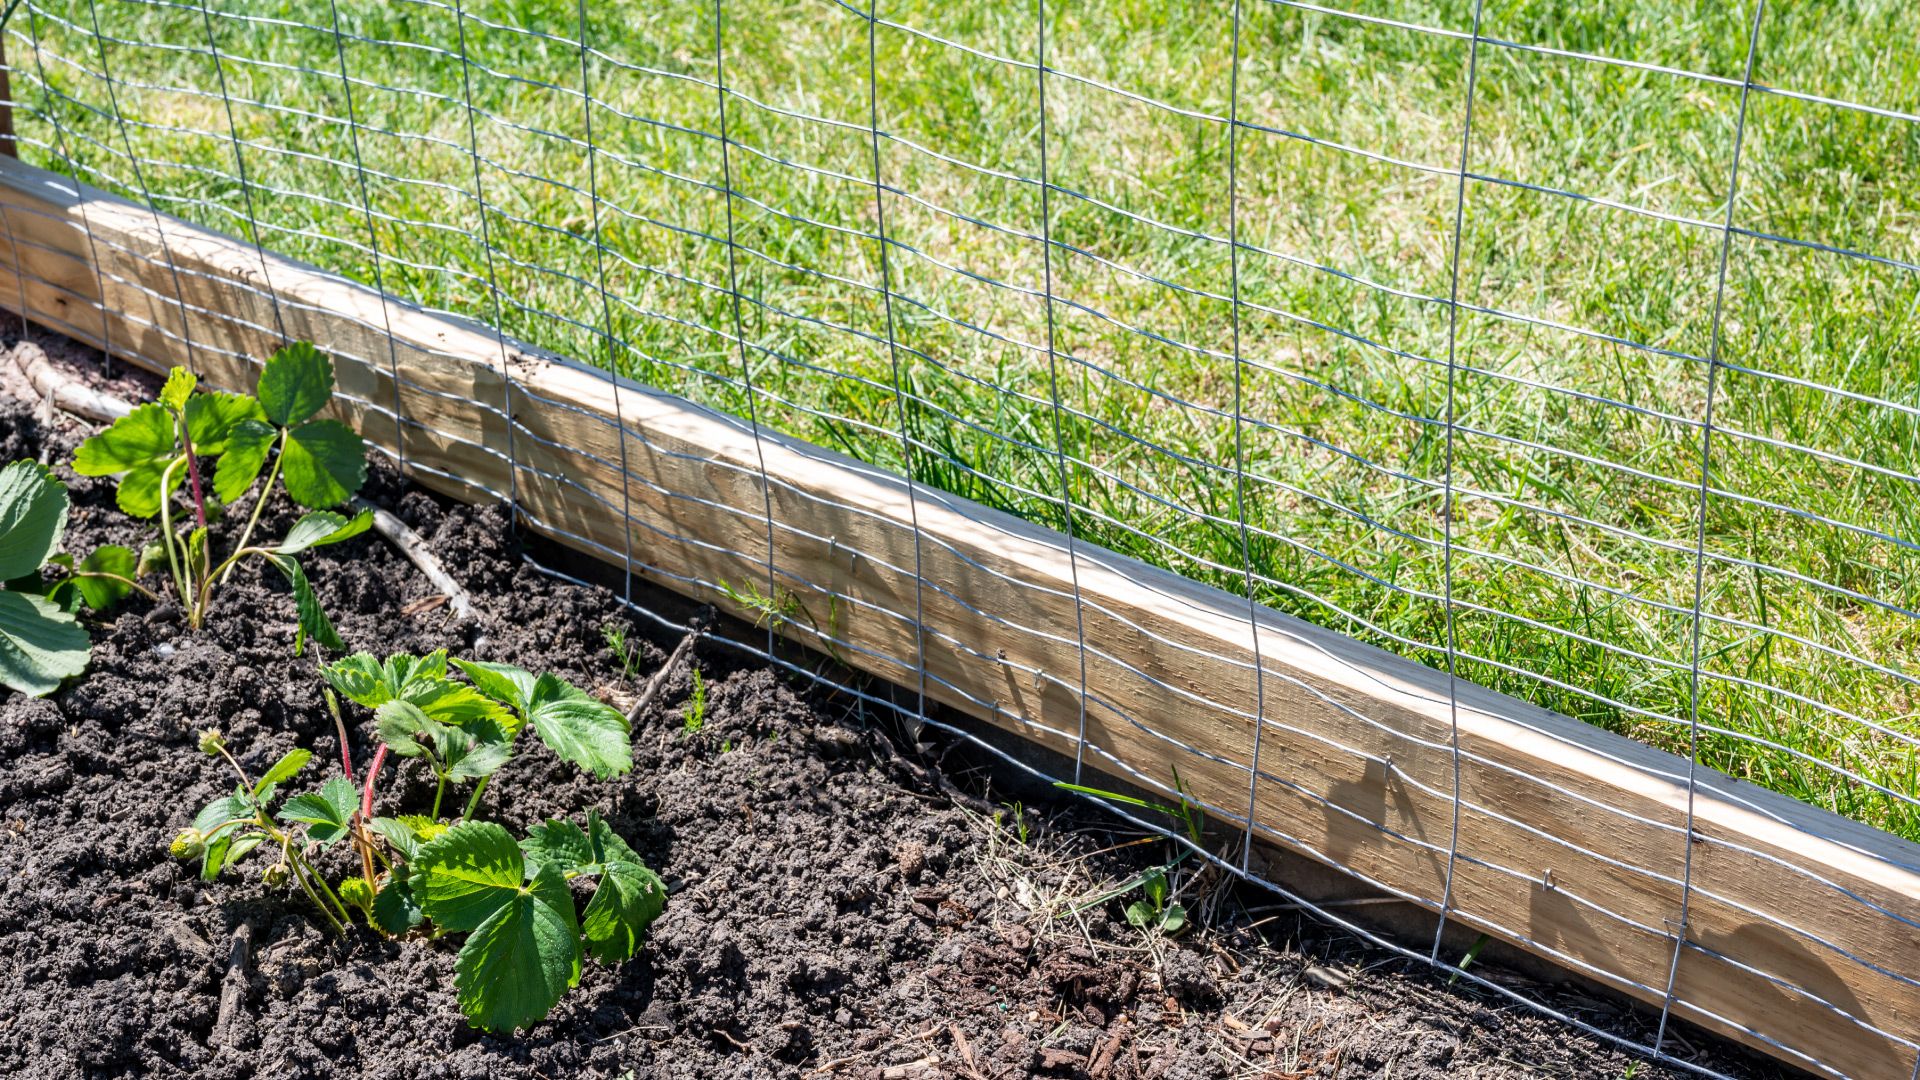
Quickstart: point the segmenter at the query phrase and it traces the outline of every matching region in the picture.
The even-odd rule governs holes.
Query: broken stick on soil
[[[122,398],[96,390],[55,367],[43,349],[33,342],[21,340],[10,349],[12,361],[33,389],[46,401],[66,412],[91,420],[110,423],[130,413],[133,406]]]
[[[250,924],[241,923],[232,934],[227,969],[222,987],[219,1007],[213,1031],[213,1045],[235,1045],[231,1026],[247,993],[248,983],[245,970],[249,954],[252,932]]]
[[[689,656],[696,641],[706,633],[714,615],[714,609],[709,606],[701,610],[689,624],[689,630],[665,661],[649,680],[632,708],[628,711],[626,719],[630,727],[638,721],[659,694],[672,674]]]
[[[422,538],[395,515],[385,509],[357,496],[352,503],[355,509],[372,512],[374,529],[393,546],[408,558],[448,600],[449,607],[457,618],[466,619],[472,617],[472,602],[466,591],[450,576]]]

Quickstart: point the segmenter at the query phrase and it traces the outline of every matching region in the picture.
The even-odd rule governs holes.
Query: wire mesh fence
[[[1080,671],[1047,673],[1081,697],[1076,775],[1087,757],[1087,638],[1076,568],[1105,550],[1137,557],[1393,652],[1682,755],[1685,769],[1712,768],[1917,840],[1914,678],[1920,353],[1914,342],[1920,18],[1900,5],[1377,3],[1345,10],[1289,0],[1199,4],[672,3],[284,3],[273,8],[150,0],[21,1],[5,27],[18,143],[25,159],[244,240],[264,252],[294,255],[413,306],[470,317],[519,338],[908,477],[910,506],[956,494],[1062,531],[1075,569],[1075,624],[1047,629],[1079,646]],[[835,594],[777,564],[773,494],[763,475],[760,506],[717,508],[764,522],[763,579],[700,585],[763,592],[775,623],[783,593]],[[1255,652],[1251,789],[1280,776],[1260,759],[1268,675]],[[1443,923],[1451,902],[1464,755],[1442,744],[1453,765],[1454,836],[1421,839],[1447,860]],[[1635,868],[1692,894],[1692,825],[1674,835],[1673,865]],[[911,602],[893,612],[927,649],[918,541]],[[1640,988],[1665,1004],[1645,1050],[1666,1049],[1674,976]],[[629,526],[615,562],[646,565],[648,537]],[[643,428],[621,422],[618,458],[651,445]],[[926,663],[890,658],[924,700]]]

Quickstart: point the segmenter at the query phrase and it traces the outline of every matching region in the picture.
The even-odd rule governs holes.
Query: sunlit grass
[[[1462,676],[1674,750],[1687,744],[1702,428],[1748,22],[1738,5],[1511,0],[1486,5],[1483,33],[1504,41],[1636,61],[1636,68],[1505,46],[1480,47],[1461,240],[1457,329],[1447,307],[1473,10],[1467,1],[1366,3],[1366,13],[1455,32],[1449,36],[1244,0],[1239,101],[1230,100],[1232,5],[1122,0],[1049,4],[1048,221],[1042,222],[1036,11],[1028,5],[887,2],[873,45],[903,417],[897,408],[876,234],[867,19],[831,1],[725,0],[728,160],[722,160],[711,3],[588,4],[587,113],[574,3],[473,3],[465,27],[493,259],[481,248],[458,22],[440,3],[343,4],[345,84],[326,2],[196,6],[99,0],[122,126],[109,108],[89,2],[24,7],[8,28],[30,157],[246,237],[248,199],[266,245],[373,282],[430,306],[495,319],[517,336],[744,413],[731,272],[761,421],[1043,523],[1073,523],[1088,540],[1239,590],[1230,197],[1240,224],[1240,398],[1254,568],[1262,601],[1434,665],[1446,663],[1443,556],[1449,339],[1453,346],[1454,601]],[[1916,643],[1920,352],[1916,342],[1920,127],[1907,118],[1757,91],[1748,102],[1736,227],[1728,252],[1706,528],[1700,712],[1708,764],[1915,838],[1912,655]],[[1920,98],[1920,15],[1904,4],[1784,4],[1761,25],[1756,82],[1894,111]],[[1050,236],[1067,499],[1056,468],[1041,236]],[[1230,194],[1226,115],[1236,106],[1244,125]],[[248,185],[239,182],[219,76],[226,77]],[[731,171],[736,258],[728,267],[726,172]],[[376,219],[369,243],[356,149]]]

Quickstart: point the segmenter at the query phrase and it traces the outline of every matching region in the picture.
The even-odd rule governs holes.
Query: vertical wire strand
[[[1047,0],[1037,0],[1038,25],[1037,44],[1039,175],[1042,226],[1043,284],[1049,388],[1057,470],[1059,479],[1074,605],[1079,687],[1077,728],[1073,777],[1076,784],[1082,781],[1086,743],[1088,684],[1084,610],[1078,569],[1079,559],[1076,522],[1069,478],[1069,457],[1066,450],[1059,374],[1052,260],[1053,246],[1051,222],[1048,107],[1047,102]]]
[[[742,312],[738,273],[738,247],[733,203],[735,192],[731,167],[730,138],[727,120],[728,91],[725,77],[724,0],[713,0],[715,81],[723,174],[729,291],[736,340],[746,398],[748,419],[753,437],[759,469],[766,525],[767,602],[773,609],[767,612],[767,651],[772,656],[775,648],[776,624],[780,619],[775,566],[775,536],[771,504],[771,487],[767,473],[758,412]]]
[[[40,83],[47,117],[53,127],[56,146],[71,179],[95,277],[101,326],[101,353],[110,365],[113,345],[104,270],[79,177],[79,169],[72,155],[66,132],[55,105],[51,84],[47,81],[42,54],[37,3],[27,0],[26,7],[32,42],[36,75]],[[24,326],[28,317],[24,299],[26,287],[23,273],[20,278],[23,306],[21,314]],[[15,248],[16,273],[20,272],[19,250]]]
[[[1679,917],[1654,1046],[1655,1055],[1662,1053],[1675,999],[1678,969],[1686,944],[1690,916],[1699,758],[1699,717],[1701,693],[1705,554],[1711,486],[1711,458],[1714,412],[1718,387],[1725,290],[1737,204],[1746,120],[1765,0],[1755,0],[1735,129],[1725,215],[1723,223],[1708,353],[1708,380],[1701,435],[1700,466],[1692,607],[1688,761],[1682,883]]]
[[[1454,486],[1458,323],[1460,311],[1460,262],[1477,81],[1477,67],[1484,0],[1475,0],[1466,76],[1465,101],[1450,252],[1450,284],[1445,394],[1444,473],[1442,504],[1443,542],[1443,604],[1452,788],[1451,823],[1439,915],[1428,959],[1437,966],[1451,909],[1460,833],[1462,765],[1459,735],[1456,616],[1453,594],[1454,542]]]
[[[514,432],[516,425],[511,364],[505,334],[500,292],[490,236],[489,213],[482,177],[482,160],[478,145],[477,124],[472,94],[471,63],[468,48],[463,0],[454,0],[453,6],[458,30],[459,55],[462,67],[464,104],[467,117],[474,182],[474,197],[479,219],[481,244],[485,259],[496,337],[499,345],[508,459],[509,522],[517,531],[520,513],[517,494],[519,469]]]
[[[892,368],[894,391],[914,545],[914,621],[918,678],[916,715],[924,722],[927,704],[927,657],[925,622],[923,561],[912,446],[897,342],[886,225],[885,197],[878,126],[877,84],[877,0],[868,0],[867,35],[869,70],[869,128],[872,162],[877,245],[888,350]]]
[[[406,447],[401,378],[397,358],[397,345],[392,326],[389,296],[384,283],[377,229],[371,203],[369,183],[359,141],[359,127],[354,100],[352,81],[348,68],[337,0],[329,0],[331,25],[347,114],[349,141],[366,229],[375,288],[380,297],[381,311],[389,351],[389,373],[393,386],[393,409],[397,465],[402,475],[406,475]]]
[[[201,0],[200,6],[206,39],[217,78],[217,83],[229,130],[229,139],[235,165],[237,182],[241,193],[248,227],[260,266],[263,281],[273,314],[276,329],[283,345],[289,341],[281,307],[269,270],[266,252],[260,237],[259,224],[236,122],[224,64],[215,35],[207,0]]]
[[[603,327],[602,334],[618,439],[623,521],[623,594],[630,602],[632,595],[633,571],[633,524],[631,500],[631,479],[617,357],[611,299],[607,287],[606,254],[601,221],[601,203],[597,179],[598,146],[593,133],[593,98],[589,71],[590,33],[586,0],[578,0],[580,74],[596,272],[596,281],[602,308]]]
[[[1238,162],[1242,11],[1241,0],[1233,0],[1228,137],[1228,213],[1231,298],[1231,339],[1233,359],[1233,427],[1235,447],[1235,505],[1254,671],[1254,727],[1249,774],[1246,825],[1241,854],[1241,871],[1246,874],[1251,864],[1251,848],[1256,827],[1256,808],[1265,715],[1264,668],[1260,639],[1257,595],[1253,572],[1246,500],[1246,466],[1244,408],[1244,361],[1241,338],[1241,285],[1239,263]]]
[[[171,276],[179,317],[187,370],[197,377],[200,373],[189,323],[189,317],[180,275],[157,203],[147,182],[120,106],[109,64],[106,42],[99,19],[96,0],[88,0],[89,16],[101,66],[101,77],[108,96],[110,108],[127,153],[129,165],[152,217],[161,251]],[[106,299],[103,291],[102,304]]]

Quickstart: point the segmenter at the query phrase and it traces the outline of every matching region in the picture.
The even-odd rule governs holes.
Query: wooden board
[[[1453,708],[1445,675],[1268,610],[1257,613],[1264,711],[1257,782],[1249,786],[1255,739],[1254,633],[1245,600],[1108,552],[1080,548],[1077,569],[1087,650],[1083,744],[1073,565],[1063,536],[958,498],[921,489],[796,439],[755,436],[744,422],[544,354],[474,325],[405,308],[357,285],[113,198],[10,160],[0,162],[0,303],[152,369],[188,362],[211,384],[250,389],[258,360],[287,336],[313,340],[337,357],[342,414],[425,485],[466,500],[513,497],[528,524],[564,543],[618,564],[631,549],[635,574],[727,607],[718,585],[768,587],[800,606],[783,631],[878,677],[917,686],[922,610],[928,693],[941,702],[1135,783],[1167,789],[1175,769],[1216,822],[1252,821],[1258,839],[1305,853],[1437,911],[1451,881],[1449,916],[1650,1002],[1663,1000],[1680,924],[1687,762],[1463,682]],[[1694,808],[1692,899],[1675,987],[1675,1014],[1811,1070],[1858,1077],[1910,1077],[1920,1027],[1920,847],[1703,769]],[[1454,834],[1453,723],[1461,751],[1457,859],[1447,858]]]

